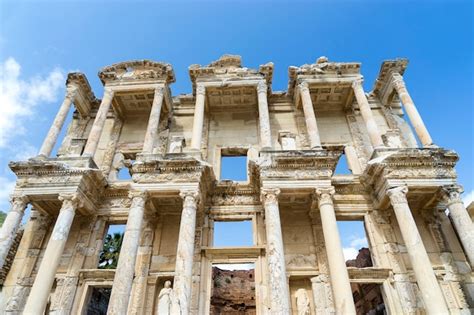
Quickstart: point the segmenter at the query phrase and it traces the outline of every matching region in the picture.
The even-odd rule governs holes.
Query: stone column
[[[57,269],[64,250],[79,201],[77,194],[60,194],[59,199],[63,202],[58,216],[45,251],[33,285],[29,296],[27,300],[23,314],[42,314],[47,304],[49,295],[54,282]]]
[[[259,121],[260,129],[260,137],[261,149],[272,149],[271,131],[269,115],[268,103],[267,98],[267,85],[264,81],[260,81],[257,86],[258,98]]]
[[[199,190],[184,190],[179,194],[183,199],[183,208],[181,218],[177,251],[174,282],[173,288],[178,299],[181,312],[181,315],[188,315],[190,311],[191,294],[192,284],[192,271],[194,254],[196,226],[196,219],[197,205],[199,198]]]
[[[395,89],[404,107],[414,129],[420,141],[424,147],[428,146],[433,145],[432,139],[421,117],[416,108],[414,103],[409,94],[406,87],[402,76],[398,74],[392,74],[392,82]]]
[[[91,130],[86,144],[84,149],[83,156],[93,157],[97,148],[102,132],[107,116],[109,110],[111,105],[114,94],[113,90],[109,88],[105,88],[104,95],[97,113]]]
[[[308,82],[303,82],[299,84],[299,88],[301,96],[303,109],[304,113],[307,130],[310,142],[311,149],[321,148],[321,142],[318,128],[314,111],[309,89]]]
[[[261,190],[262,196],[262,201],[265,211],[265,220],[266,240],[267,244],[266,248],[268,269],[270,292],[270,298],[271,314],[290,314],[289,290],[287,282],[286,267],[285,261],[280,218],[278,201],[279,189],[265,188]]]
[[[335,309],[337,314],[356,314],[349,277],[346,265],[338,229],[332,197],[335,192],[334,186],[326,188],[320,188],[316,189],[316,193],[318,200],[318,204],[320,212],[326,251],[329,265],[330,278],[333,292]]]
[[[70,110],[71,105],[77,92],[77,87],[72,85],[68,85],[66,90],[66,94],[62,104],[55,118],[41,147],[38,155],[42,157],[49,157],[55,145],[57,140],[68,114]]]
[[[26,208],[28,204],[28,197],[21,195],[12,195],[10,200],[11,204],[11,208],[5,219],[5,220],[0,230],[0,269],[3,267],[9,251],[12,245],[15,238]]]
[[[205,87],[199,84],[196,89],[196,101],[194,113],[193,128],[192,133],[191,148],[196,150],[200,150],[201,146],[203,127],[204,116],[205,102]]]
[[[444,187],[443,188],[449,211],[449,215],[453,223],[465,253],[472,267],[474,267],[474,225],[462,201],[460,196],[463,191],[462,187],[457,185],[452,186]]]
[[[396,217],[398,222],[402,237],[404,241],[421,294],[423,298],[426,310],[428,314],[449,314],[449,312],[440,287],[418,230],[417,226],[410,210],[406,196],[408,189],[406,186],[402,186],[388,189],[387,192]]]
[[[347,159],[348,166],[354,175],[357,175],[362,174],[362,171],[358,156],[356,151],[354,147],[350,145],[346,145],[344,148],[344,153]]]
[[[158,131],[161,110],[163,101],[164,91],[164,87],[156,87],[153,102],[151,110],[147,128],[144,141],[142,152],[147,154],[152,153],[154,144],[155,144]]]
[[[359,106],[362,117],[366,125],[367,130],[372,144],[374,148],[385,147],[377,125],[374,118],[369,104],[362,86],[362,79],[357,79],[353,81],[352,86],[357,102]]]
[[[129,196],[131,200],[131,204],[128,216],[127,223],[121,248],[113,285],[107,315],[127,314],[127,312],[134,276],[137,253],[139,245],[147,196],[147,191],[130,191]]]

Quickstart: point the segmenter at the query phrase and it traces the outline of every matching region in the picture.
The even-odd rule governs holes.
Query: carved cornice
[[[171,83],[175,82],[175,76],[174,71],[171,65],[167,63],[151,61],[152,60],[135,60],[129,61],[122,62],[105,67],[101,69],[98,75],[103,84],[109,83],[117,81],[122,82],[145,81],[155,80],[164,81],[167,83]]]
[[[294,150],[290,151],[267,151],[261,155],[260,159],[257,163],[261,179],[286,179],[300,180],[321,179],[330,179],[336,166],[341,151],[315,150],[310,150],[306,151],[300,150]]]
[[[71,97],[74,104],[82,117],[87,117],[92,109],[99,101],[94,94],[88,81],[86,77],[83,73],[77,72],[73,72],[68,74],[66,83],[67,89],[67,97]]]
[[[384,61],[381,66],[379,73],[374,85],[373,89],[373,93],[378,96],[382,100],[383,98],[385,104],[390,101],[389,98],[390,94],[392,94],[393,86],[392,84],[393,74],[397,74],[401,77],[404,73],[407,67],[408,63],[408,59],[404,58],[400,58],[402,59],[388,60]]]

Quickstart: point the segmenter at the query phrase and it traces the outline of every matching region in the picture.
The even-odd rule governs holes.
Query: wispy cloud
[[[0,148],[9,146],[15,138],[25,133],[25,129],[23,126],[25,121],[33,117],[36,113],[36,109],[40,104],[54,102],[58,99],[58,93],[63,85],[65,78],[62,70],[58,68],[54,69],[45,76],[35,76],[25,79],[21,79],[21,66],[15,59],[10,57],[0,65]]]
[[[359,253],[359,249],[363,247],[368,247],[367,239],[364,237],[359,237],[355,235],[354,234],[351,238],[350,246],[348,247],[344,247],[343,249],[343,253],[346,261],[351,259],[355,259]]]
[[[5,177],[0,177],[0,203],[1,205],[5,205],[6,208],[8,204],[9,196],[13,190],[15,185],[15,181]],[[10,210],[8,209],[0,209],[0,211],[7,212]]]

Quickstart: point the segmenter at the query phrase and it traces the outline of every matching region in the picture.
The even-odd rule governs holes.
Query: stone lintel
[[[78,111],[82,117],[87,117],[89,114],[94,104],[98,102],[98,100],[94,94],[89,83],[85,74],[78,72],[73,72],[68,74],[66,85],[68,87],[74,87],[77,89],[74,95],[73,103]]]

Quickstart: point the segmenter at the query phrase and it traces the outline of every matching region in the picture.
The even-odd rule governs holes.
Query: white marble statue
[[[296,291],[295,298],[296,296],[297,314],[300,315],[309,315],[310,313],[310,302],[306,289],[301,288]]]
[[[178,315],[181,313],[173,290],[171,286],[171,281],[166,281],[162,290],[160,291],[158,299],[159,299],[158,303],[157,314],[160,315]]]

